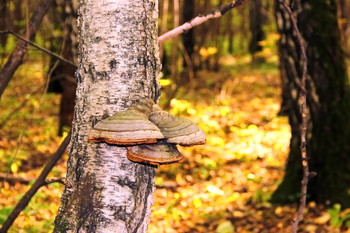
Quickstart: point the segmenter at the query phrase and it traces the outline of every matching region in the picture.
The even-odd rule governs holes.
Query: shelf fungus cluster
[[[157,165],[177,162],[183,158],[175,145],[190,146],[204,144],[206,140],[204,132],[195,124],[191,120],[181,117],[174,116],[163,110],[149,98],[145,98],[130,106],[129,110],[118,112],[114,115],[99,122],[94,126],[90,133],[88,140],[94,142],[104,142],[127,147],[127,156],[130,161],[147,163]]]

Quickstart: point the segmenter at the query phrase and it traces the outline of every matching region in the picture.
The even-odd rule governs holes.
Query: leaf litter
[[[185,90],[171,101],[171,114],[188,117],[200,126],[207,134],[207,141],[206,145],[190,148],[180,147],[185,159],[179,163],[161,166],[157,169],[155,197],[149,228],[150,233],[191,233],[195,232],[216,233],[275,233],[290,232],[290,225],[296,211],[296,205],[274,206],[267,201],[283,177],[283,169],[289,150],[290,130],[287,118],[277,116],[280,104],[280,86],[277,68],[267,73],[258,68],[250,67],[246,68],[238,67],[236,71],[208,72],[199,73],[207,81],[195,83],[196,89],[192,91]],[[0,160],[2,173],[7,171],[21,177],[36,179],[48,157],[58,146],[60,139],[56,135],[59,95],[49,94],[44,97],[46,101],[34,115],[29,114],[36,106],[42,94],[34,93],[31,101],[10,118],[0,133]],[[24,211],[18,217],[9,232],[51,232],[63,188],[62,184],[54,183],[40,189]],[[349,210],[340,210],[337,205],[328,209],[310,202],[307,207],[305,217],[300,226],[300,232],[321,233],[350,232],[348,225]],[[24,65],[0,103],[1,111],[0,120],[5,119],[8,113],[23,100],[23,93],[31,93],[29,87],[38,88],[41,66],[33,71],[39,77],[27,78]],[[18,182],[8,183],[4,182],[0,191],[0,224],[4,221],[9,212],[29,187]],[[50,177],[60,177],[65,175],[67,155],[50,173]],[[17,140],[22,129],[23,139],[19,150]],[[11,156],[17,148],[18,154],[15,159]]]

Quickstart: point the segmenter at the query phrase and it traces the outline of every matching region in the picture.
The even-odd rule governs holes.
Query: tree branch
[[[310,176],[309,168],[308,163],[308,158],[306,148],[307,143],[306,136],[307,129],[308,125],[307,120],[308,122],[308,117],[306,101],[306,96],[307,92],[306,89],[307,69],[307,65],[308,61],[306,53],[305,44],[297,25],[297,22],[290,7],[286,4],[284,0],[279,0],[279,2],[283,7],[286,11],[290,17],[293,28],[300,46],[301,54],[303,65],[303,70],[301,80],[301,94],[300,98],[302,122],[301,123],[301,143],[300,147],[301,151],[301,157],[303,172],[303,177],[301,183],[301,193],[299,207],[296,216],[293,221],[291,232],[293,233],[297,233],[299,222],[303,219],[304,210],[306,205],[307,187]]]
[[[15,183],[28,184],[34,181],[36,180],[33,178],[28,178],[17,176],[10,174],[4,173],[0,173],[0,179],[6,182],[11,183]],[[45,184],[42,186],[57,182],[58,183],[64,184],[64,178],[51,178],[45,180]]]
[[[194,27],[199,25],[211,19],[218,18],[222,16],[228,11],[236,7],[241,5],[245,0],[237,0],[219,7],[208,14],[203,16],[198,16],[180,26],[175,28],[160,36],[159,35],[158,41],[161,45],[164,41],[177,36],[193,28]]]
[[[23,184],[29,184],[32,180],[33,182],[33,179],[27,178],[16,176],[6,173],[0,173],[0,180],[5,181],[11,183],[15,183],[17,182]]]
[[[42,47],[38,45],[33,42],[28,40],[16,33],[11,31],[0,31],[0,34],[9,34],[13,35],[19,39],[38,49],[58,59],[71,65],[76,68],[78,68],[76,64],[73,63],[73,62],[66,59],[53,52]]]
[[[15,48],[5,65],[0,72],[0,97],[1,97],[8,84],[14,73],[23,61],[25,54],[27,53],[28,47],[27,48],[28,43],[24,41],[20,40],[17,44]],[[27,29],[24,34],[29,41],[33,40],[45,14],[46,14],[53,1],[54,0],[42,0],[39,4],[35,11],[32,13],[32,17],[30,18],[29,23]]]
[[[31,187],[17,204],[5,222],[0,230],[0,233],[4,233],[7,232],[19,214],[28,204],[31,199],[38,190],[41,187],[51,182],[45,180],[47,176],[57,162],[62,156],[69,143],[71,137],[71,133],[70,131],[64,140],[60,145],[53,156],[52,157],[47,163],[41,173],[37,179]],[[58,183],[58,180],[53,181]]]

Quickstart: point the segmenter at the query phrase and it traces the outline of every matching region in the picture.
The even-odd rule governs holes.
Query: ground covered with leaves
[[[199,72],[200,80],[192,80],[190,84],[194,90],[180,89],[176,98],[172,99],[170,105],[172,114],[188,117],[200,125],[207,134],[207,145],[180,149],[185,158],[180,163],[161,166],[157,169],[155,199],[149,229],[151,233],[199,232],[214,233],[259,233],[289,232],[292,220],[296,212],[296,205],[279,206],[269,203],[269,198],[283,177],[283,170],[289,149],[290,129],[286,118],[277,116],[280,104],[280,85],[276,63],[255,65],[242,64],[243,58],[237,59],[231,57],[221,72]],[[57,137],[57,120],[59,96],[52,94],[44,94],[45,82],[43,78],[46,72],[38,62],[19,69],[0,103],[0,169],[1,174],[10,174],[28,179],[31,184],[40,172],[44,164],[56,149],[62,138]],[[50,232],[53,228],[53,221],[58,208],[63,185],[58,183],[52,183],[40,189],[28,206],[19,216],[9,232]],[[337,205],[330,207],[319,206],[312,202],[307,207],[304,219],[300,225],[300,232],[329,233],[349,232],[350,209],[343,210]],[[28,184],[15,182],[0,182],[0,225],[4,221],[11,210],[28,188]],[[49,175],[56,178],[65,176],[66,154]],[[166,100],[163,96],[160,104],[165,104]]]

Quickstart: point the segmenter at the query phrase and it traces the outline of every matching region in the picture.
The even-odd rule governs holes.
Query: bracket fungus
[[[112,116],[98,122],[93,128],[90,133],[88,140],[94,142],[105,142],[111,144],[127,146],[127,156],[131,161],[147,163],[157,165],[177,162],[183,158],[175,145],[188,146],[204,144],[206,140],[204,132],[194,123],[190,120],[182,117],[176,117],[163,110],[149,98],[145,98],[132,105],[127,110],[118,112]]]
[[[154,103],[151,99],[147,98],[141,100],[137,103],[130,106],[130,108],[125,111],[118,112],[112,116],[98,122],[93,128],[90,132],[88,140],[95,142],[106,142],[111,144],[122,145],[133,145],[145,143],[156,143],[158,139],[164,138],[158,127],[156,126],[148,119],[152,106]]]
[[[174,116],[167,112],[162,110],[158,105],[154,104],[151,112],[149,118],[161,131],[165,138],[168,143],[174,144],[178,144],[182,146],[190,146],[204,144],[206,140],[206,137],[203,131],[197,125],[187,118]]]
[[[159,140],[156,144],[146,144],[128,147],[127,148],[127,155],[128,159],[132,161],[137,162],[147,163],[155,165],[168,164],[177,162],[183,159],[183,155],[177,149],[176,145],[167,143],[163,140]]]

